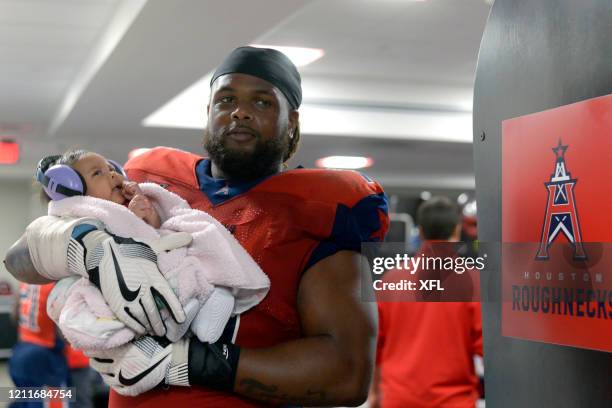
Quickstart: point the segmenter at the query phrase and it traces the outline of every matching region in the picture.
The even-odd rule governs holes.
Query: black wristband
[[[199,385],[218,390],[225,391],[233,391],[240,352],[240,348],[234,344],[219,342],[213,344],[200,342],[195,336],[190,341],[188,355],[188,372],[190,385]]]

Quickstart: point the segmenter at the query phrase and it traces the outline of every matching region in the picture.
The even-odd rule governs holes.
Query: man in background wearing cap
[[[192,207],[208,212],[226,226],[268,275],[271,281],[271,289],[267,297],[255,308],[230,321],[221,340],[214,344],[201,343],[194,337],[171,344],[162,337],[146,336],[126,346],[93,356],[92,364],[114,389],[109,403],[113,407],[157,407],[182,404],[216,407],[252,407],[276,405],[358,405],[366,399],[374,358],[377,326],[375,308],[360,299],[360,252],[362,242],[382,240],[388,226],[386,198],[379,185],[356,172],[302,169],[281,171],[295,151],[300,137],[298,108],[301,102],[300,74],[287,57],[275,50],[242,47],[233,51],[212,76],[204,145],[209,154],[208,159],[179,150],[160,147],[132,159],[124,166],[131,180],[159,183],[186,199]],[[77,227],[29,227],[24,238],[16,243],[7,257],[7,266],[18,279],[42,281],[32,265],[45,265],[44,250],[35,249],[43,236],[47,243],[71,237],[74,244]],[[119,267],[128,276],[130,259],[123,258],[116,262],[100,262],[98,275],[113,280]],[[136,302],[116,296],[105,296],[111,308],[127,307],[134,314],[141,312]],[[157,303],[168,301],[158,295],[164,284],[140,282],[142,291],[150,286]],[[67,272],[46,270],[43,276],[54,280],[66,276]],[[183,320],[179,310],[174,310],[178,324]],[[26,238],[32,262],[24,251]],[[145,316],[152,312],[141,305]]]

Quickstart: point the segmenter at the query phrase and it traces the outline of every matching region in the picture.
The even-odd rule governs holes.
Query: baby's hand
[[[133,196],[127,207],[135,214],[139,217],[143,219],[150,215],[154,210],[150,200],[144,195],[140,194]]]
[[[133,213],[155,228],[159,228],[161,225],[161,220],[151,202],[145,195],[141,194],[137,194],[129,201],[128,207]]]
[[[131,200],[133,198],[138,195],[144,195],[138,184],[139,183],[128,181],[127,181],[123,183],[122,188],[122,193],[127,200]]]

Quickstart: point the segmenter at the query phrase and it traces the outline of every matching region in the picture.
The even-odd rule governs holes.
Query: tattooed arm
[[[17,241],[13,244],[6,254],[4,262],[6,268],[17,280],[28,283],[35,284],[45,284],[51,282],[51,281],[43,277],[38,273],[33,264],[30,255],[27,244],[27,240],[25,234]]]
[[[321,261],[306,271],[301,280],[298,295],[298,306],[304,337],[300,339],[264,349],[242,349],[239,362],[234,392],[259,400],[282,404],[347,406],[360,404],[366,399],[374,361],[377,327],[375,304],[365,302],[360,299],[360,255],[354,252],[342,251]]]

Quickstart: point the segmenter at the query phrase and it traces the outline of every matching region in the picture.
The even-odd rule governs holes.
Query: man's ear
[[[208,130],[208,123],[204,128],[202,132],[202,146],[206,151],[206,145],[209,131]]]
[[[461,223],[460,223],[456,225],[452,235],[451,236],[451,240],[457,242],[459,241],[461,237],[461,233],[462,227]]]
[[[289,113],[289,129],[291,130],[290,137],[291,138],[295,137],[294,133],[295,129],[296,129],[299,122],[299,111],[297,110],[291,110]]]

